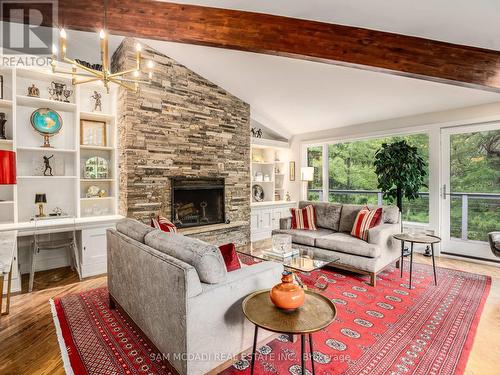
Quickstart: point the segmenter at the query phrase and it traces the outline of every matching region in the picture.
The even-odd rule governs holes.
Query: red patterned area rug
[[[480,315],[489,291],[491,279],[485,276],[442,268],[438,268],[438,286],[433,286],[432,267],[415,264],[413,276],[414,288],[410,291],[407,284],[408,275],[405,271],[401,279],[397,268],[390,267],[379,275],[376,288],[367,285],[367,277],[326,269],[302,275],[302,280],[311,287],[326,288],[322,293],[334,302],[338,311],[335,323],[313,335],[315,374],[463,374],[472,345]],[[108,310],[107,288],[103,288],[55,299],[52,304],[56,325],[67,372],[77,374],[166,374],[175,372],[169,364],[155,359],[157,351],[142,333],[118,310]],[[293,343],[284,335],[258,349],[255,374],[300,374],[300,341]],[[224,371],[224,375],[250,375],[250,358],[246,356]],[[307,360],[308,375],[312,365]]]

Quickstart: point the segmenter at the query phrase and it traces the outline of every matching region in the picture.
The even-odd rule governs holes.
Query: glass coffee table
[[[318,258],[314,255],[314,251],[309,250],[307,255],[301,253],[300,248],[292,244],[292,248],[300,250],[298,255],[282,259],[266,254],[265,251],[272,248],[272,241],[257,241],[246,245],[238,246],[236,249],[237,253],[249,256],[255,259],[266,261],[273,261],[282,264],[286,270],[288,270],[292,272],[298,284],[305,289],[308,289],[301,280],[299,274],[303,272],[311,272],[322,268],[332,263],[337,262],[340,258],[331,257],[333,259],[326,260]],[[326,288],[318,288],[321,290],[327,289]]]

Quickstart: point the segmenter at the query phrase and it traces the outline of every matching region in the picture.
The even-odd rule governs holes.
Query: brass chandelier
[[[111,73],[110,69],[109,46],[109,35],[106,30],[107,20],[107,0],[104,0],[104,24],[99,33],[100,43],[101,69],[88,66],[83,64],[77,60],[71,59],[66,56],[67,42],[67,35],[64,28],[60,29],[59,47],[60,57],[62,61],[71,64],[71,71],[57,69],[57,61],[58,49],[55,44],[52,47],[52,58],[51,65],[53,73],[58,73],[71,75],[73,85],[101,81],[109,95],[110,83],[115,83],[129,90],[136,92],[140,83],[150,84],[152,79],[152,73],[154,65],[152,61],[147,61],[147,80],[142,79],[141,67],[142,67],[141,45],[137,42],[136,49],[136,63],[134,68],[129,69],[119,72]],[[132,77],[125,77],[131,73]]]

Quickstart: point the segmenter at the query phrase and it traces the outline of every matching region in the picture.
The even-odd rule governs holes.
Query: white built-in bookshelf
[[[289,148],[286,142],[252,138],[251,186],[259,185],[263,188],[264,194],[264,198],[263,202],[284,201],[285,200],[288,187],[289,165]],[[252,195],[252,203],[256,202]]]
[[[46,193],[47,199],[44,212],[48,215],[57,207],[70,216],[79,217],[95,217],[116,215],[118,190],[117,173],[117,134],[115,113],[116,91],[107,94],[101,82],[72,86],[70,77],[51,73],[50,69],[0,69],[4,84],[4,97],[0,101],[0,111],[6,114],[6,131],[8,140],[0,140],[0,149],[16,151],[17,185],[0,185],[0,224],[29,222],[36,214],[35,194]],[[58,112],[63,120],[63,127],[59,133],[50,138],[51,148],[43,148],[43,136],[34,130],[30,122],[30,116],[37,108],[49,108]],[[80,133],[80,119],[106,122],[106,146],[81,146]],[[106,179],[92,179],[84,178],[84,167],[87,160],[95,156],[103,158],[108,161],[109,172]],[[73,92],[68,103],[50,99],[48,90],[52,81],[65,83]],[[40,169],[44,156],[55,155],[51,160],[54,176],[41,176]],[[102,94],[102,112],[93,112],[93,101],[91,97],[94,90]],[[87,197],[87,191],[90,186],[96,186],[107,193],[102,197]],[[33,84],[40,89],[40,97],[28,97],[28,87]]]

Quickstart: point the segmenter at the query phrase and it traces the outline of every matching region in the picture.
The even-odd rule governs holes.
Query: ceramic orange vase
[[[292,273],[288,271],[284,271],[282,274],[282,283],[276,285],[272,288],[270,292],[270,296],[271,300],[275,306],[281,309],[290,311],[298,308],[304,304],[305,298],[305,293],[303,289],[298,285],[293,282],[293,277]]]

